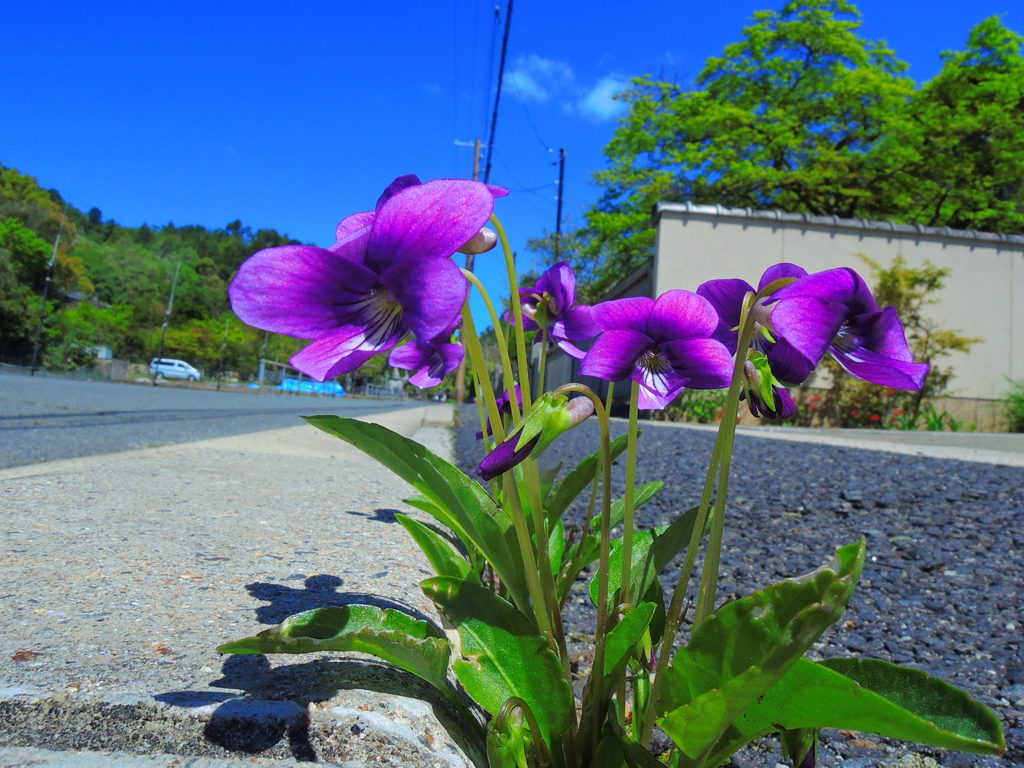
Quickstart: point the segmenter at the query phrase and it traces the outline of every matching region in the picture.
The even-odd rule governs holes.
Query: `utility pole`
[[[560,147],[558,189],[554,254],[557,262],[561,252],[561,230],[562,214],[564,191],[564,178],[566,150]]]
[[[166,332],[173,307],[173,303],[182,260],[179,259],[173,279],[167,307],[165,311],[161,329],[161,335],[158,350],[157,360],[162,360],[164,348]],[[155,369],[152,375],[152,385],[156,387],[157,373]]]
[[[42,300],[39,318],[34,343],[30,375],[34,376],[39,366],[41,342],[47,306],[48,295],[62,232],[63,225],[61,223],[53,248],[50,259],[48,263],[42,295]]]
[[[221,346],[220,347],[220,356],[218,378],[216,387],[219,392],[222,377],[224,376],[225,354],[228,338],[229,322],[229,318],[225,318],[224,329]]]
[[[455,397],[458,404],[464,403],[465,397],[465,387],[466,359],[464,355],[456,372],[455,389]],[[474,142],[473,180],[476,181],[479,179],[481,144],[479,136]],[[475,258],[474,254],[466,254],[466,269],[471,272],[474,266]]]

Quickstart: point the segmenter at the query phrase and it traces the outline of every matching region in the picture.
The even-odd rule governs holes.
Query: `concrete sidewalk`
[[[412,489],[354,448],[308,425],[288,429],[138,451],[0,470],[0,499],[5,525],[0,572],[0,603],[5,609],[0,635],[0,765],[153,766],[203,757],[196,765],[262,764],[312,759],[355,766],[368,760],[385,765],[465,766],[467,757],[446,731],[456,717],[418,678],[348,656],[221,656],[213,649],[224,642],[250,635],[297,612],[322,605],[374,601],[437,617],[416,584],[434,573],[393,516]],[[421,441],[443,455],[450,454],[448,405],[380,413],[370,419]],[[106,763],[90,763],[99,749],[108,751]],[[39,747],[57,751],[53,763]]]
[[[909,455],[1013,466],[1024,466],[1024,433],[947,432],[793,427],[764,425],[760,426],[738,426],[737,436],[836,446]],[[718,426],[644,420],[642,426],[692,429],[700,431],[717,431]]]

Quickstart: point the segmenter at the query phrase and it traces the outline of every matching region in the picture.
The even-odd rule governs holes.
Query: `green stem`
[[[519,404],[515,395],[515,383],[506,340],[501,327],[501,320],[488,293],[479,278],[470,271],[462,269],[464,276],[476,287],[490,314],[500,355],[502,360],[504,384],[509,397],[512,414],[513,424],[517,424],[521,419]],[[528,411],[528,407],[524,398],[524,409]]]
[[[492,214],[491,221],[497,233],[502,246],[505,257],[508,275],[516,341],[516,347],[519,369],[519,375],[524,411],[528,411],[532,402],[529,374],[529,363],[527,355],[523,325],[521,300],[513,253],[504,229],[497,217]]]
[[[721,443],[722,427],[720,427],[710,461],[707,475],[698,511],[682,568],[667,611],[662,640],[657,652],[657,664],[648,705],[648,711],[643,719],[643,728],[638,740],[645,747],[649,746],[654,724],[654,710],[660,697],[661,687],[676,635],[681,622],[683,601],[695,563],[703,530],[705,526],[718,468]]]
[[[474,398],[483,437],[481,441],[485,458],[489,450],[489,443],[487,419],[484,408],[482,392],[483,386],[478,373],[474,370],[473,379],[477,396]]]
[[[700,502],[683,565],[667,611],[662,641],[658,650],[657,665],[648,706],[639,740],[645,746],[649,746],[654,724],[654,714],[660,699],[662,683],[682,616],[682,606],[707,520],[716,479],[728,474],[740,392],[742,388],[743,369],[754,326],[754,317],[744,306],[733,374],[716,440],[710,461]],[[719,488],[715,509],[721,506],[721,513],[716,512],[714,524],[724,526],[725,489]],[[705,571],[701,580],[702,591],[706,575]],[[714,578],[717,579],[717,562]],[[700,626],[697,620],[693,628]],[[726,455],[726,444],[730,447]],[[720,552],[721,538],[718,543]]]
[[[729,477],[745,363],[755,324],[753,312],[748,311],[749,304],[744,303],[732,381],[727,395],[720,432],[721,442],[719,460],[719,473],[716,500],[715,513],[712,518],[712,528],[703,564],[694,625],[695,631],[713,611],[717,593],[717,585],[725,523],[725,511],[728,493]]]
[[[621,591],[618,603],[628,603],[632,601],[631,590],[631,564],[635,511],[634,506],[637,451],[639,383],[633,380],[631,386],[627,450],[626,483],[624,505],[623,538],[622,548]]]
[[[558,648],[552,626],[550,615],[541,586],[538,567],[525,515],[522,508],[517,487],[511,474],[505,474],[504,479],[504,496],[509,506],[523,563],[533,613],[538,629],[550,642],[553,650],[558,653]],[[519,606],[525,611],[529,606]]]
[[[481,379],[487,375],[486,362],[472,316],[468,296],[462,314],[462,329],[461,334],[464,340],[464,344],[479,379],[480,387],[479,395],[484,401],[491,424],[492,433],[496,442],[501,442],[504,438],[504,430],[500,414],[497,408],[495,396],[489,382],[484,386]],[[489,445],[485,425],[484,430],[484,442]]]
[[[584,385],[572,383],[558,388],[556,394],[578,392],[588,397],[594,404],[601,431],[602,506],[600,554],[598,566],[598,596],[594,659],[590,679],[585,692],[582,706],[579,748],[581,764],[587,765],[590,757],[594,755],[601,735],[601,726],[605,714],[603,686],[603,674],[608,617],[608,611],[611,503],[611,465],[610,430],[607,412],[601,400],[594,392]]]
[[[538,385],[538,390],[542,393],[546,391],[546,366],[548,347],[548,340],[545,328],[541,330],[542,337],[540,353]]]

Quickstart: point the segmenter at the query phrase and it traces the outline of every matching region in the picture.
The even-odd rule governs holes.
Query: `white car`
[[[155,358],[151,361],[149,369],[151,375],[155,375],[157,379],[165,378],[170,379],[182,379],[190,381],[199,381],[202,377],[201,372],[191,365],[184,361],[176,359],[162,358]]]

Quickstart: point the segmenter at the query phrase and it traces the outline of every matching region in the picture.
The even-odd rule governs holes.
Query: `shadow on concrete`
[[[305,578],[303,587],[299,588],[267,582],[256,582],[245,585],[247,590],[255,599],[268,603],[255,609],[256,617],[260,623],[275,625],[292,615],[317,608],[358,604],[365,604],[394,609],[432,623],[431,619],[410,604],[362,592],[344,592],[338,591],[344,582],[339,576],[319,574]],[[294,579],[302,579],[301,574]]]
[[[393,667],[361,659],[317,659],[303,663],[272,667],[265,655],[239,655],[227,657],[222,668],[222,677],[209,683],[212,688],[221,688],[225,691],[168,691],[153,698],[171,706],[195,709],[217,705],[203,729],[203,735],[208,742],[232,753],[290,756],[295,760],[312,762],[345,758],[344,754],[324,754],[337,747],[333,740],[311,727],[308,705],[331,700],[344,691],[366,691],[418,699],[428,704],[437,720],[469,758],[479,764],[483,754],[483,730],[465,707],[460,709],[431,686],[415,676]]]
[[[415,698],[427,703],[442,726],[471,760],[482,765],[483,729],[470,713],[472,705],[463,695],[461,708],[423,680],[402,670],[375,661],[347,658],[320,658],[297,664],[272,666],[264,654],[229,655],[222,666],[221,677],[207,684],[225,691],[193,690],[168,691],[154,696],[155,700],[171,706],[192,709],[216,706],[202,732],[207,741],[230,752],[250,754],[266,753],[311,762],[327,759],[322,753],[323,739],[318,739],[310,724],[309,704],[328,701],[344,690],[358,690]],[[305,578],[302,589],[263,581],[245,585],[252,596],[268,604],[255,609],[257,620],[263,624],[277,624],[296,613],[322,607],[366,604],[395,609],[423,621],[435,622],[411,605],[363,593],[338,591],[344,581],[335,575],[319,574]],[[278,745],[286,740],[287,751]]]
[[[377,508],[372,513],[368,513],[350,510],[346,512],[349,515],[365,517],[369,519],[384,523],[397,523],[395,515],[401,512],[398,510],[387,508]]]

